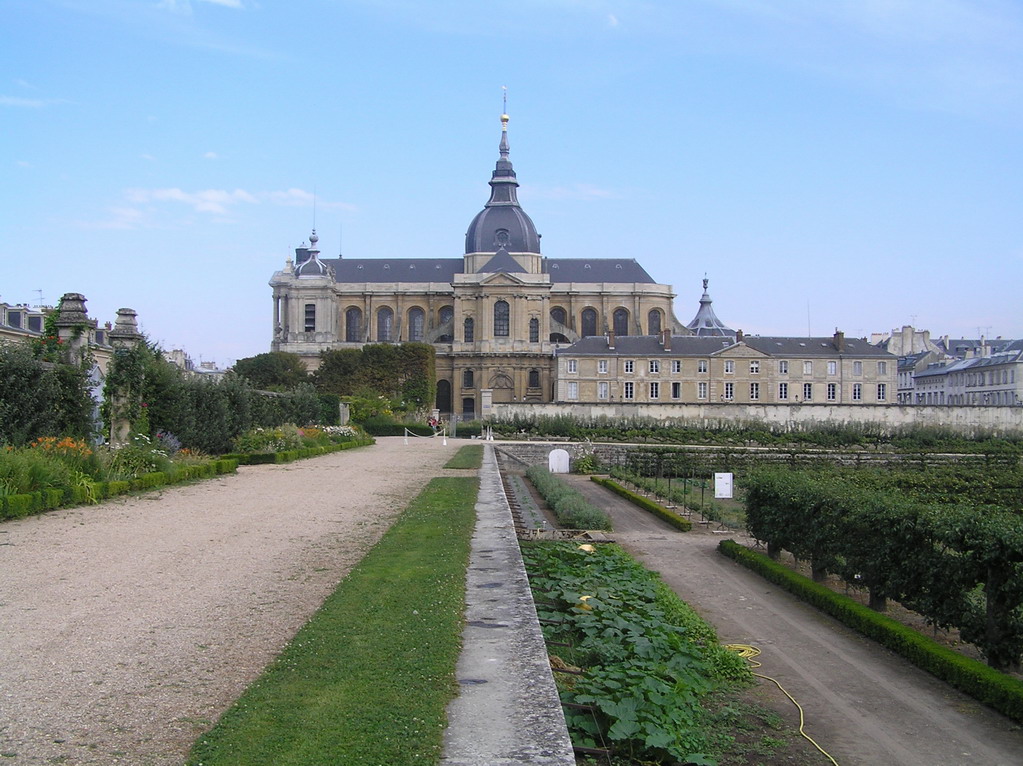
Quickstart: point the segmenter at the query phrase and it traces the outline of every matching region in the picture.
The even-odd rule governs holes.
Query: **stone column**
[[[144,339],[138,329],[135,310],[128,308],[121,308],[117,310],[117,317],[114,328],[109,333],[110,343],[116,349],[132,350]],[[120,391],[115,394],[111,405],[111,424],[110,443],[112,447],[118,448],[127,444],[132,424],[130,420],[123,416],[124,407],[130,396],[131,391]]]
[[[58,337],[64,347],[63,351],[64,361],[73,365],[81,365],[88,356],[90,341],[90,333],[94,326],[88,318],[85,306],[86,300],[83,294],[75,293],[66,293],[60,300],[56,322]]]

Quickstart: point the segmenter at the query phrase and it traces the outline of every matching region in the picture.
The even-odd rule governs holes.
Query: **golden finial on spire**
[[[503,131],[507,129],[507,124],[509,120],[509,117],[507,113],[507,86],[502,86],[503,96],[503,107],[501,117],[502,127]]]

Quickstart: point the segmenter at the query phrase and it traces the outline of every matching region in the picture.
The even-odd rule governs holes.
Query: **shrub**
[[[690,531],[693,523],[688,519],[647,498],[635,494],[616,482],[602,477],[592,476],[591,480],[607,488],[641,508],[650,512],[682,531]]]
[[[577,529],[589,529],[612,530],[611,521],[604,512],[591,505],[575,490],[551,474],[544,466],[535,465],[526,470],[526,475],[546,501],[562,526]]]

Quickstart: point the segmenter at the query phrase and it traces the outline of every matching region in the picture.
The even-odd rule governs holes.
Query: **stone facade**
[[[507,115],[503,115],[499,159],[490,182],[491,198],[469,225],[463,257],[443,259],[398,258],[384,259],[321,258],[315,230],[308,245],[296,249],[295,259],[273,275],[274,334],[271,349],[299,354],[309,369],[318,367],[320,351],[360,347],[366,343],[424,341],[435,347],[438,391],[437,409],[467,418],[478,416],[489,403],[553,401],[555,393],[555,350],[582,338],[612,332],[622,335],[659,334],[664,328],[681,335],[689,332],[674,316],[672,286],[656,283],[633,258],[548,258],[540,253],[540,237],[517,201],[517,181],[508,156]]]
[[[666,331],[659,337],[590,337],[557,351],[557,402],[664,404],[703,403],[740,404],[845,404],[857,406],[894,403],[896,391],[898,358],[860,339],[847,339],[838,331],[834,336],[801,338],[745,336],[740,331],[733,337],[672,336]]]

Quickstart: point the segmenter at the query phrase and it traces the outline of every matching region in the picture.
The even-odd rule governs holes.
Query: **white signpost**
[[[733,473],[714,473],[715,487],[715,499],[729,499],[733,497]]]

